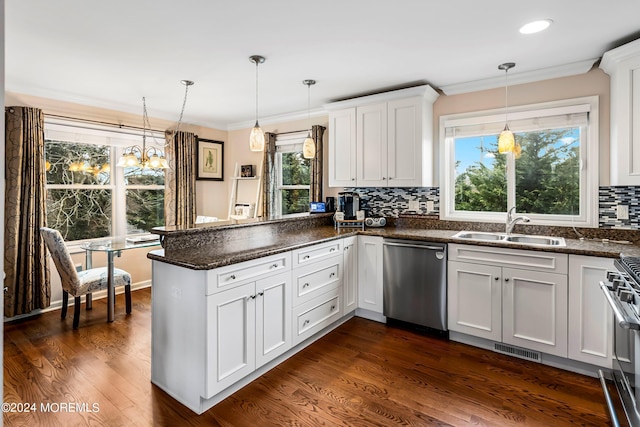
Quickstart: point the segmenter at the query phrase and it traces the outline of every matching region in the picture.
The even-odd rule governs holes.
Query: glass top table
[[[114,318],[115,288],[114,290],[114,256],[121,256],[122,251],[131,249],[147,247],[159,245],[160,243],[158,238],[152,240],[143,238],[129,237],[131,238],[118,237],[110,239],[105,239],[97,241],[87,242],[80,246],[85,250],[86,268],[88,269],[92,268],[92,256],[93,252],[105,252],[107,256],[107,305],[108,309],[107,314],[107,322],[113,322]]]

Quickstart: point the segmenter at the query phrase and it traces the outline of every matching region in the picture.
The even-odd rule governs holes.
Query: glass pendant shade
[[[310,131],[306,139],[304,140],[303,145],[303,157],[307,159],[311,159],[315,157],[316,153],[316,149],[314,140],[311,137]]]
[[[515,139],[513,134],[509,129],[508,125],[505,125],[505,129],[500,133],[498,140],[498,153],[504,153],[513,152],[515,148]]]
[[[256,152],[264,151],[265,143],[265,136],[263,130],[259,126],[258,121],[256,121],[255,125],[251,130],[249,142],[250,146],[250,150]]]

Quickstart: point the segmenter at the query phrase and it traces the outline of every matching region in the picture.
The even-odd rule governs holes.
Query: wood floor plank
[[[150,382],[151,314],[151,291],[147,289],[133,292],[133,312],[125,315],[123,295],[117,295],[116,321],[106,324],[106,300],[96,300],[92,311],[82,310],[79,330],[71,329],[71,319],[61,320],[58,312],[47,313],[22,321],[4,325],[4,393],[6,402],[52,402],[99,403],[99,412],[69,412],[3,413],[4,426],[271,426],[470,426],[610,426],[598,380],[535,363],[359,318],[354,318],[201,415],[196,415]]]

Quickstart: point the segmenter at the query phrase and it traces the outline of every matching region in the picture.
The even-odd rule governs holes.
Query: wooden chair
[[[63,290],[63,296],[61,318],[66,319],[69,294],[74,297],[74,310],[73,329],[77,329],[79,322],[81,296],[85,295],[86,309],[91,309],[91,296],[93,292],[107,288],[108,279],[108,272],[106,267],[94,268],[77,272],[75,265],[60,233],[56,230],[42,226],[40,231],[60,276]],[[125,271],[117,268],[114,271],[114,287],[125,286],[126,312],[131,313],[131,275]]]

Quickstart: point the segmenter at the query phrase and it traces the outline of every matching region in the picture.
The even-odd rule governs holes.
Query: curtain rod
[[[273,134],[277,136],[280,135],[284,135],[288,134],[299,133],[308,131],[308,129],[302,129],[304,130],[290,131],[286,132],[274,133]]]
[[[45,113],[45,117],[64,119],[86,123],[89,123],[102,125],[116,127],[121,129],[146,130],[151,132],[162,133],[166,132],[163,130],[152,129],[148,129],[141,127],[136,126],[121,124],[117,124],[113,123],[89,119],[85,119],[74,117],[65,116]]]

